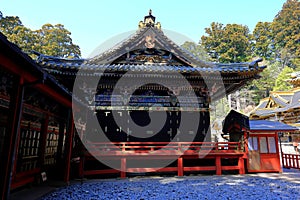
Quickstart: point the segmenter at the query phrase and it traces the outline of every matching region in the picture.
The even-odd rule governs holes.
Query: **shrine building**
[[[126,172],[141,172],[156,171],[155,167],[132,168],[127,164],[132,159],[139,159],[144,161],[150,159],[165,159],[174,158],[174,162],[159,171],[164,172],[174,171],[180,176],[189,171],[211,170],[220,175],[223,170],[236,170],[241,174],[245,173],[246,148],[242,141],[229,142],[224,144],[210,142],[210,103],[241,88],[248,82],[259,77],[265,66],[259,66],[260,60],[244,63],[215,63],[203,61],[193,55],[174,42],[165,35],[160,24],[150,11],[143,21],[138,22],[138,30],[126,39],[106,51],[91,58],[75,58],[69,59],[49,56],[37,53],[38,57],[35,61],[0,33],[0,161],[0,194],[2,199],[7,199],[11,191],[31,183],[40,183],[48,178],[68,182],[77,175],[84,176],[99,174],[121,173],[121,177],[126,177]],[[107,169],[93,158],[92,153],[82,146],[88,139],[92,146],[100,151],[100,156],[119,161],[121,166],[116,169]],[[101,132],[107,141],[89,139]],[[89,127],[93,117],[97,119],[99,128]],[[156,126],[147,126],[156,120],[158,124],[162,122],[162,127],[156,130]],[[167,150],[159,151],[165,144],[170,144]],[[228,159],[234,160],[227,166],[223,166]],[[150,153],[158,150],[157,158]],[[287,104],[288,100],[282,97],[281,102]],[[198,151],[207,148],[204,154]],[[189,126],[182,126],[183,120]],[[79,158],[79,167],[75,162]],[[199,160],[199,154],[204,156]],[[118,122],[114,113],[118,116]]]
[[[138,23],[138,29],[134,34],[106,51],[88,59],[64,59],[40,54],[36,62],[45,70],[71,91],[82,87],[82,98],[96,113],[101,126],[110,141],[128,142],[139,141],[173,141],[174,137],[177,142],[191,140],[201,142],[205,139],[210,142],[209,122],[210,124],[209,106],[210,102],[221,98],[241,88],[248,82],[259,77],[258,74],[266,67],[257,65],[262,60],[258,60],[248,63],[233,63],[227,64],[206,62],[199,59],[168,38],[164,33],[160,22],[156,22],[155,18],[150,11],[148,16]],[[157,132],[151,129],[137,133],[133,124],[144,126],[150,123],[149,112],[155,117],[161,112],[167,112],[166,124]],[[192,120],[198,118],[197,125],[198,130],[186,130],[182,132],[179,128],[181,121],[182,113],[184,113],[184,118]],[[113,111],[117,112],[123,119],[118,125],[114,120]],[[116,84],[127,74],[127,79],[135,80],[120,84]],[[92,88],[89,80],[99,81],[97,88]],[[77,88],[73,88],[75,79],[77,79]],[[134,82],[147,84],[136,86]]]

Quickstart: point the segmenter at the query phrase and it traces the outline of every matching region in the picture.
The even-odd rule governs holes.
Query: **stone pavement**
[[[71,199],[144,199],[251,199],[287,199],[300,200],[300,171],[295,169],[284,169],[283,173],[264,173],[240,175],[224,175],[220,176],[212,175],[196,175],[180,177],[162,177],[158,176],[146,177],[148,176],[122,179],[87,180],[82,184],[78,181],[72,183],[69,187],[45,186],[34,187],[30,190],[16,193],[11,196],[13,200],[32,199],[52,200]]]
[[[300,170],[296,169],[283,169],[283,173],[266,173],[248,174],[248,176],[250,176],[259,177],[272,179],[274,180],[278,180],[278,179],[293,183],[300,184]],[[299,188],[300,190],[300,187]]]

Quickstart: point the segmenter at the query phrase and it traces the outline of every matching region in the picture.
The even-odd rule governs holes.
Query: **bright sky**
[[[4,16],[19,16],[24,25],[34,30],[38,29],[44,24],[48,23],[55,24],[59,23],[64,25],[72,34],[72,38],[74,43],[80,46],[82,53],[82,57],[88,57],[91,52],[98,46],[112,37],[125,32],[137,30],[138,22],[144,18],[148,13],[149,9],[152,9],[152,13],[161,24],[163,29],[168,29],[180,33],[197,42],[204,33],[204,29],[210,26],[211,22],[219,22],[224,24],[233,23],[247,25],[252,32],[257,22],[261,21],[266,22],[271,22],[275,16],[281,9],[283,4],[287,0],[186,0],[182,1],[170,0],[105,0],[46,0],[42,1],[38,0],[0,0],[0,9]]]

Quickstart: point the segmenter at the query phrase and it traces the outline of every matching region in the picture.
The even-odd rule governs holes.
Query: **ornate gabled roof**
[[[156,68],[160,68],[161,71],[173,71],[202,72],[204,71],[209,72],[236,73],[252,72],[257,73],[261,71],[265,68],[258,65],[261,59],[252,62],[240,63],[233,63],[227,64],[207,62],[201,60],[184,49],[168,38],[163,32],[160,27],[155,24],[155,18],[150,10],[149,15],[145,17],[143,24],[135,33],[125,40],[106,51],[88,59],[64,59],[46,56],[40,54],[37,62],[42,66],[47,68],[74,69],[81,69],[83,68],[96,69],[109,64],[112,71],[116,71],[126,69],[132,65],[131,68],[136,68],[135,65],[142,65],[145,67],[137,67],[141,70],[150,71],[156,71]],[[147,20],[149,18],[152,20]]]
[[[275,93],[271,92],[270,96],[270,100],[271,100],[275,103],[276,103],[278,107],[286,107],[289,103],[290,102],[280,96],[278,93]]]
[[[139,28],[136,33],[116,45],[110,49],[91,58],[85,59],[66,59],[53,57],[39,54],[37,63],[49,72],[65,82],[66,77],[73,79],[79,70],[82,75],[95,76],[99,76],[99,72],[105,71],[104,76],[119,76],[128,71],[137,72],[138,76],[155,76],[159,75],[167,78],[170,74],[179,73],[184,74],[188,80],[193,80],[198,79],[197,85],[204,79],[215,83],[214,78],[223,81],[227,95],[228,94],[237,90],[249,81],[260,77],[257,75],[267,66],[259,66],[260,59],[251,62],[239,63],[231,63],[227,64],[221,63],[216,63],[203,61],[193,55],[168,38],[161,29],[160,22],[155,23],[155,18],[151,11],[147,17],[139,23]],[[219,98],[225,94],[221,93],[214,96]],[[65,84],[70,87],[70,81]]]
[[[126,40],[118,44],[112,48],[107,51],[92,58],[86,61],[90,64],[101,64],[114,63],[120,57],[124,55],[126,58],[127,63],[134,63],[129,59],[133,56],[136,57],[141,54],[145,55],[148,53],[148,58],[142,63],[135,63],[138,64],[156,63],[167,64],[173,64],[166,62],[156,62],[154,59],[152,62],[148,62],[153,58],[152,55],[156,55],[164,57],[168,60],[172,61],[172,57],[173,58],[183,65],[187,65],[195,67],[205,67],[210,68],[215,66],[215,64],[202,61],[188,52],[171,40],[164,34],[162,30],[155,27],[150,26],[146,26],[140,29],[134,34]],[[245,66],[248,64],[239,64]],[[128,58],[127,56],[132,56]]]
[[[282,115],[281,113],[291,112],[295,109],[300,109],[300,88],[295,88],[290,91],[286,92],[282,91],[271,92],[271,95],[267,98],[262,99],[259,104],[254,111],[250,114],[250,118],[268,118],[274,116],[278,116]]]

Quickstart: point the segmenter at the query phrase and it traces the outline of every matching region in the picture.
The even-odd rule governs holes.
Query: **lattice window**
[[[18,151],[17,173],[18,172],[28,171],[37,168],[39,157],[39,148],[40,134],[40,130],[38,129],[34,129],[29,126],[30,127],[24,128],[24,126],[21,130],[20,141]]]
[[[55,129],[50,132],[48,132],[47,136],[45,152],[44,164],[47,165],[52,165],[56,163],[56,157],[58,142],[59,135],[58,134],[55,130]]]

